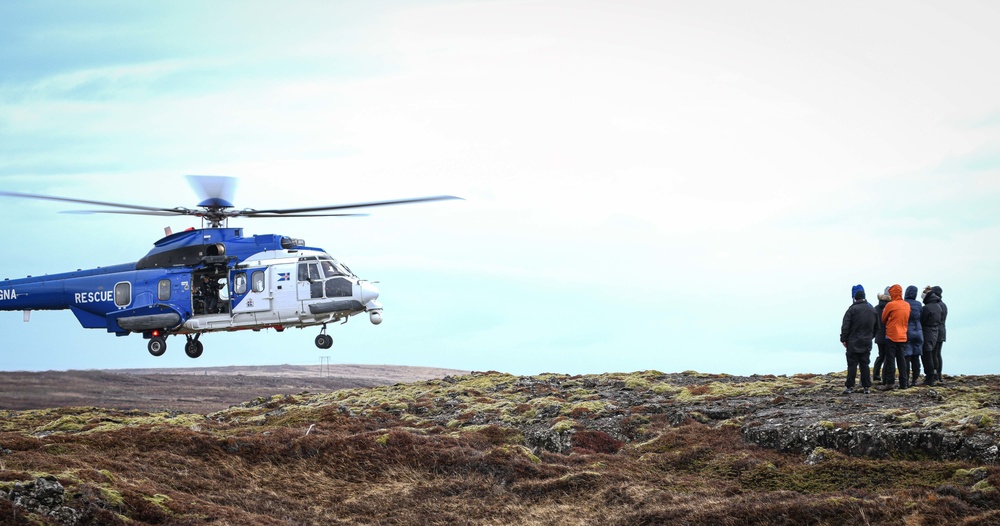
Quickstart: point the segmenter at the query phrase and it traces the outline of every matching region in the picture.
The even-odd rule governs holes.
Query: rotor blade
[[[237,179],[232,177],[207,175],[187,175],[186,177],[190,185],[194,190],[202,201],[213,199],[221,199],[231,203],[234,195]]]
[[[161,208],[127,204],[97,201],[44,195],[12,192],[0,192],[0,196],[5,196],[34,199],[48,200],[75,203],[114,207],[157,212],[158,211],[169,212],[173,210]]]
[[[316,207],[289,209],[282,209],[260,210],[245,211],[243,215],[247,217],[263,214],[275,214],[282,215],[344,209],[369,207],[393,205],[446,200],[463,199],[455,196],[442,195],[444,196],[437,196],[373,202],[336,205]]]
[[[253,213],[252,215],[236,214],[240,217],[255,218],[277,218],[300,217],[360,217],[369,216],[369,214],[360,213],[360,214],[351,213],[335,214],[263,214]]]
[[[181,209],[183,210],[169,211],[125,211],[103,210],[78,210],[62,211],[59,213],[74,214],[110,214],[133,215],[160,216],[196,215],[196,211]]]

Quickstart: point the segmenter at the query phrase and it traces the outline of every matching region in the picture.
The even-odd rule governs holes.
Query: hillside
[[[946,378],[945,387],[842,396],[843,374],[749,377],[648,371],[628,374],[515,376],[490,372],[373,387],[259,397],[210,414],[83,408],[0,411],[0,519],[9,524],[947,524],[1000,524],[1000,471],[996,466],[1000,436],[1000,384],[994,376]]]

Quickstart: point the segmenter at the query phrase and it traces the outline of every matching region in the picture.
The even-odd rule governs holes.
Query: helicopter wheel
[[[328,349],[332,347],[333,341],[332,337],[325,334],[321,334],[316,337],[315,342],[316,346],[321,349]]]
[[[192,339],[187,342],[185,346],[185,353],[192,359],[200,357],[204,351],[204,347],[202,343],[198,340]]]
[[[153,356],[157,357],[161,356],[165,353],[166,349],[166,343],[164,337],[155,337],[150,339],[147,347],[149,353]]]

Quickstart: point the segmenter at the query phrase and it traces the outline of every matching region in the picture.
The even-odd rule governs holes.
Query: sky
[[[1000,211],[1000,32],[1000,8],[989,2],[953,1],[434,1],[214,1],[14,1],[0,2],[0,190],[167,207],[193,207],[198,201],[184,174],[237,176],[237,208],[303,207],[446,194],[465,199],[372,209],[370,217],[234,220],[249,233],[289,235],[328,251],[364,278],[378,281],[386,321],[375,327],[362,315],[332,329],[333,349],[315,349],[316,328],[205,335],[205,355],[192,361],[173,337],[164,356],[150,357],[143,339],[81,328],[70,311],[0,313],[0,370],[49,370],[321,363],[416,365],[520,374],[690,370],[741,375],[841,372],[847,366],[838,335],[852,285],[861,283],[871,299],[887,285],[940,285],[950,313],[942,366],[945,374],[1000,373]],[[0,280],[136,261],[171,227],[175,231],[199,224],[192,218],[64,214],[87,206],[0,197]]]

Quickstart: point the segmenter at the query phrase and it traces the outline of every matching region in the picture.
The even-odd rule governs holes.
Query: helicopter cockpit
[[[356,280],[357,276],[345,265],[328,255],[300,257],[298,265],[298,282],[309,282],[310,298],[327,298],[350,297],[352,293],[352,278]]]

